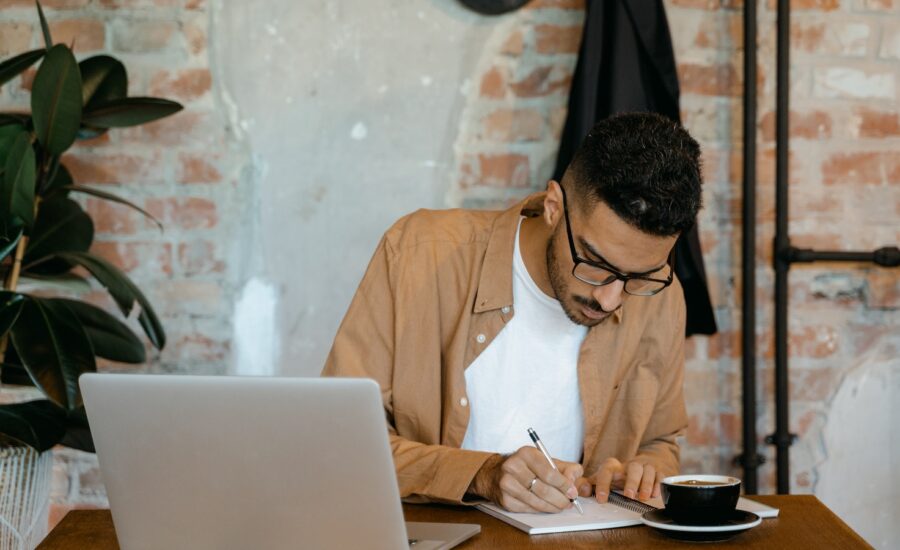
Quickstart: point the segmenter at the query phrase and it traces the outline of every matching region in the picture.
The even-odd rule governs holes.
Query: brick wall
[[[78,182],[112,189],[153,212],[167,227],[162,235],[133,211],[90,200],[85,203],[97,221],[96,251],[114,260],[134,277],[160,312],[171,342],[149,365],[151,371],[223,372],[229,359],[230,315],[240,269],[249,254],[235,242],[253,193],[242,171],[249,154],[234,140],[210,58],[209,7],[203,0],[45,0],[44,5],[56,39],[74,43],[77,56],[107,51],[121,58],[129,69],[132,95],[155,94],[183,101],[187,109],[173,118],[137,129],[121,130],[75,148],[66,160]],[[794,1],[791,134],[791,233],[798,246],[867,249],[900,241],[900,114],[897,101],[900,70],[900,5],[894,0],[804,0]],[[682,451],[686,471],[740,472],[730,462],[740,448],[740,318],[741,4],[735,0],[666,0],[682,85],[682,119],[705,149],[705,209],[700,217],[701,235],[721,335],[689,340],[686,390],[691,425]],[[583,12],[583,0],[533,0],[526,8],[500,19],[510,31],[488,47],[467,91],[468,98],[456,132],[454,182],[446,201],[455,206],[489,207],[503,205],[543,185],[551,173],[576,56]],[[882,338],[900,344],[900,292],[896,272],[856,265],[796,266],[791,275],[792,428],[803,437],[828,414],[826,403],[852,359]],[[760,5],[758,281],[761,437],[772,431],[772,295],[771,246],[774,210],[774,2]],[[106,504],[94,457],[61,449],[55,471],[54,520],[68,507]],[[0,8],[0,57],[39,45],[40,35],[30,0],[5,0]],[[2,106],[26,107],[31,73],[0,90]],[[794,452],[793,483],[796,490],[812,490],[813,457]],[[761,472],[762,490],[773,489],[773,468],[767,464]]]
[[[155,372],[223,373],[227,370],[231,338],[230,312],[239,262],[231,259],[242,255],[235,234],[245,213],[242,199],[248,195],[239,173],[246,157],[233,140],[213,87],[208,39],[209,9],[204,0],[42,0],[54,41],[73,44],[77,59],[106,52],[122,60],[129,73],[129,94],[164,97],[184,103],[185,110],[173,117],[141,127],[115,130],[98,139],[79,143],[63,158],[76,182],[114,192],[144,207],[164,224],[163,233],[134,210],[91,198],[82,201],[95,220],[96,236],[93,251],[118,264],[138,283],[161,317],[169,342],[161,353],[150,353],[149,365],[140,369]],[[71,506],[107,505],[94,455],[59,448],[54,473],[52,524]],[[0,5],[0,58],[43,45],[33,0],[4,0]],[[2,109],[28,108],[34,69],[0,89]],[[87,298],[115,310],[104,290],[88,292]],[[104,364],[104,368],[136,370],[133,366]]]
[[[790,232],[796,246],[840,250],[867,250],[900,242],[900,117],[898,110],[900,63],[900,4],[890,1],[808,0],[792,2]],[[693,337],[688,343],[686,388],[691,423],[683,448],[684,471],[742,473],[731,462],[741,449],[740,278],[743,48],[742,3],[728,0],[667,0],[666,8],[675,46],[681,89],[682,120],[704,148],[705,208],[700,217],[701,239],[721,334],[711,337]],[[499,208],[543,186],[552,172],[577,50],[584,3],[577,0],[537,0],[512,16],[518,19],[507,36],[499,37],[476,78],[456,142],[458,177],[449,197],[452,205]],[[818,264],[792,268],[790,297],[791,428],[802,437],[814,438],[828,414],[828,401],[855,358],[882,338],[900,346],[900,285],[897,272],[863,265]],[[759,6],[757,277],[760,439],[774,430],[774,400],[771,244],[774,232],[775,1]],[[792,454],[792,486],[794,491],[813,491],[817,458],[803,439]],[[760,471],[760,491],[774,491],[774,449],[761,446],[769,461]]]

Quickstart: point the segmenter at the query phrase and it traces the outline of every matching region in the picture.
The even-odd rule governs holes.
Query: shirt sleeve
[[[397,306],[395,288],[392,278],[392,267],[395,256],[388,238],[384,237],[379,244],[338,331],[322,372],[322,376],[362,377],[374,379],[380,385],[390,443],[401,496],[408,501],[466,504],[463,499],[468,488],[480,468],[493,453],[464,450],[448,446],[426,444],[408,439],[398,434],[394,421],[392,394],[395,354],[394,313]]]
[[[660,366],[659,380],[660,386],[654,410],[634,459],[651,463],[666,476],[678,474],[680,458],[677,438],[684,434],[687,427],[687,416],[683,392],[684,372],[685,309],[682,291],[676,284],[665,292],[672,292],[671,305],[669,311],[673,321],[666,335],[659,339],[656,352]]]

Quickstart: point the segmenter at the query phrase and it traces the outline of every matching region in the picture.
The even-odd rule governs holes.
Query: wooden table
[[[530,536],[475,509],[433,505],[404,505],[404,514],[408,521],[475,523],[482,525],[482,532],[474,538],[459,546],[459,550],[484,549],[551,548],[558,549],[594,549],[607,546],[619,549],[673,548],[681,550],[695,546],[705,549],[724,548],[753,548],[767,550],[786,548],[848,549],[872,547],[867,543],[815,497],[808,495],[753,496],[762,503],[781,508],[780,516],[775,519],[764,519],[761,525],[741,534],[726,542],[693,544],[670,539],[649,528],[643,526],[596,531]],[[39,546],[39,550],[66,550],[70,549],[119,550],[109,510],[76,510],[68,513],[62,521]]]

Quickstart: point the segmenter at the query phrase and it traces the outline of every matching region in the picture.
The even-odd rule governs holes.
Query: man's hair
[[[654,113],[626,113],[613,116],[597,123],[585,139],[567,169],[563,180],[571,183],[582,207],[588,209],[600,199],[626,222],[646,233],[659,236],[671,236],[689,229],[693,224],[701,204],[700,148],[697,143],[680,124]]]

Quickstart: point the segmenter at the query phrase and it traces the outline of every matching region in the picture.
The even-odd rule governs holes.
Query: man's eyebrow
[[[643,272],[626,272],[605,259],[595,248],[582,237],[577,238],[584,248],[590,255],[595,257],[601,263],[614,269],[614,270],[627,275],[640,276],[644,276],[652,274],[662,269],[667,265],[668,261],[659,266]]]

